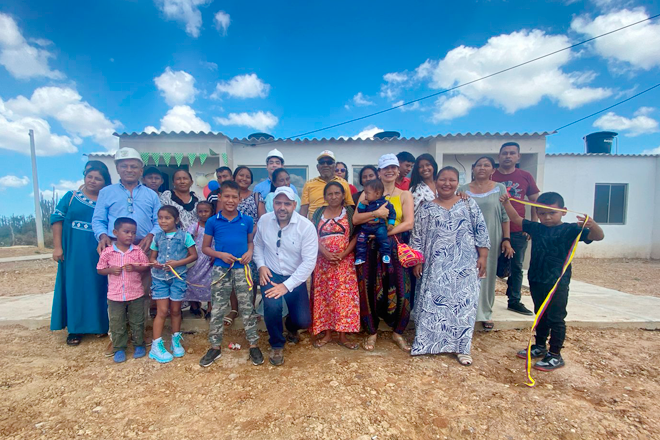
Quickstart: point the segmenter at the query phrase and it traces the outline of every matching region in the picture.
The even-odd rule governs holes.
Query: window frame
[[[596,191],[599,186],[609,186],[608,204],[607,221],[603,222],[599,221],[594,218],[594,220],[603,225],[627,225],[628,196],[629,190],[629,184],[617,182],[618,183],[609,183],[606,182],[602,183],[595,183],[594,190],[594,215],[596,211]],[[623,214],[622,212],[623,222],[610,222],[611,214],[611,209],[612,205],[611,201],[612,195],[612,187],[615,186],[623,187],[623,202],[622,206]]]

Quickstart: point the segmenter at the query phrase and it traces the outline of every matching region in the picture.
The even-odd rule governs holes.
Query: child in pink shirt
[[[126,360],[125,351],[128,343],[127,320],[130,326],[134,348],[134,358],[139,358],[145,356],[144,332],[145,322],[144,303],[145,299],[141,278],[141,273],[149,270],[149,260],[141,249],[133,245],[137,229],[137,223],[130,218],[120,217],[115,222],[113,232],[117,239],[113,245],[105,248],[101,254],[97,266],[97,272],[101,275],[108,275],[108,307],[110,326],[110,330],[114,354],[114,361],[120,363]]]

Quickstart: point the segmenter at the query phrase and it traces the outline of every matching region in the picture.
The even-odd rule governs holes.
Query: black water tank
[[[273,136],[267,133],[253,133],[248,136],[249,141],[250,140],[255,140],[263,138],[269,140],[273,140],[274,138]]]
[[[383,131],[373,135],[373,138],[381,139],[398,138],[400,137],[400,133],[396,131]]]
[[[592,133],[584,137],[585,147],[586,153],[600,153],[611,154],[613,139],[619,134],[615,132],[604,131],[602,132],[598,132]]]

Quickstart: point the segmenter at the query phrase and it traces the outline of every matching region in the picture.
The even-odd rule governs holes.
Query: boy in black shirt
[[[520,217],[509,201],[508,195],[503,195],[500,199],[512,223],[518,224],[532,238],[532,251],[528,276],[531,294],[536,313],[561,274],[563,266],[573,243],[584,224],[585,228],[579,240],[588,243],[603,240],[604,234],[599,225],[591,218],[585,223],[585,218],[578,215],[578,223],[562,223],[562,218],[567,213],[552,209],[536,208],[540,223],[532,222]],[[531,348],[531,358],[543,358],[534,365],[535,370],[550,371],[565,366],[560,353],[565,338],[566,328],[565,321],[571,273],[570,265],[561,279],[555,292],[536,328],[536,343]],[[557,193],[550,192],[539,195],[537,203],[564,210],[564,199]],[[527,359],[527,351],[522,349],[516,356]],[[546,350],[546,341],[550,333],[550,348]]]

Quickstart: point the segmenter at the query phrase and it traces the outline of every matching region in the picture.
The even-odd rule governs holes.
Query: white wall
[[[545,176],[541,190],[558,192],[564,197],[567,208],[592,215],[594,209],[595,183],[628,183],[626,225],[602,225],[605,235],[605,241],[578,246],[578,255],[599,258],[641,258],[660,257],[660,211],[658,207],[660,189],[658,175],[658,165],[660,158],[652,156],[635,156],[549,155],[545,158]],[[565,221],[575,221],[574,214],[567,214]]]

